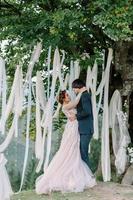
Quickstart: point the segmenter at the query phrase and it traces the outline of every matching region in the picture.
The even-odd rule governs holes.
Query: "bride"
[[[78,122],[75,118],[75,120],[70,120],[72,115],[76,114],[76,112],[75,108],[79,101],[82,93],[79,93],[76,98],[75,101],[71,101],[71,100],[67,92],[64,90],[65,91],[61,91],[59,95],[58,100],[62,105],[62,109],[68,120],[67,121],[63,135],[60,147],[58,151],[53,158],[48,167],[45,171],[41,176],[37,178],[36,183],[36,193],[39,194],[48,194],[52,191],[71,192],[82,192],[84,189],[92,187],[96,185],[96,182],[94,176],[91,171],[87,165],[81,158],[79,144],[80,146],[80,136],[78,130]]]

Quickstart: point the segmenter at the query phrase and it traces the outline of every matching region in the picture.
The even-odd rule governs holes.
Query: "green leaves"
[[[127,0],[121,1],[116,1],[116,3],[111,4],[111,0],[110,3],[106,0],[102,1],[98,1],[97,0],[95,5],[97,8],[99,2],[99,6],[100,6],[98,14],[97,13],[94,17],[94,24],[98,25],[102,29],[105,34],[113,40],[128,40],[132,38],[133,36],[133,31],[131,27],[132,27],[133,23],[133,11],[132,13],[133,7],[131,1],[125,1]]]
[[[6,48],[6,59],[10,58],[10,61],[12,66],[19,61],[26,55],[30,53],[37,41],[42,41],[45,51],[51,45],[53,49],[57,46],[61,49],[65,50],[70,59],[79,59],[84,66],[84,61],[82,61],[82,53],[89,53],[90,56],[94,57],[96,56],[95,51],[101,51],[101,49],[106,49],[112,45],[114,41],[123,40],[131,40],[133,36],[133,29],[132,31],[133,23],[133,8],[131,0],[115,0],[94,0],[85,1],[71,0],[59,0],[55,1],[49,0],[47,1],[43,0],[15,1],[11,0],[8,4],[3,1],[0,5],[1,12],[0,13],[0,21],[1,27],[0,36],[0,40],[7,40],[11,42]],[[27,63],[29,56],[27,59],[23,59]],[[44,62],[41,59],[40,63]],[[14,41],[18,41],[14,44]],[[44,56],[42,59],[45,60]]]

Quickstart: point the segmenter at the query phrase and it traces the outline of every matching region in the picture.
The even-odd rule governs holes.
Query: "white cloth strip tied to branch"
[[[2,155],[1,153],[5,151],[8,147],[14,135],[16,134],[17,137],[18,127],[17,128],[18,120],[18,119],[22,112],[22,84],[22,72],[20,67],[18,66],[16,70],[15,75],[14,82],[13,82],[11,94],[10,94],[8,102],[5,109],[4,118],[5,122],[8,118],[10,113],[13,112],[14,114],[14,116],[12,124],[10,129],[4,141],[0,146],[0,155]],[[0,177],[3,176],[3,179],[1,184],[0,182],[0,186],[4,192],[5,193],[1,194],[3,192],[0,192],[0,195],[2,195],[2,199],[3,200],[9,199],[11,194],[13,193],[11,188],[7,172],[6,171],[6,167],[5,169],[4,164],[5,160],[4,159],[1,161],[1,165],[3,165],[3,168],[1,168]],[[5,127],[5,123],[4,124]]]
[[[110,103],[110,122],[110,126],[112,129],[112,137],[113,151],[116,159],[115,160],[115,164],[118,174],[122,174],[125,170],[127,162],[127,153],[126,153],[129,142],[130,144],[130,139],[127,126],[126,125],[126,119],[124,114],[122,110],[122,102],[120,92],[117,90],[116,89],[112,96]]]
[[[46,133],[47,135],[49,134],[48,131],[49,121],[50,115],[49,117],[50,111],[49,113],[50,107],[50,101],[48,101],[45,109],[45,118],[44,115],[42,116],[44,117],[43,120],[45,121],[41,122],[41,124],[43,131],[41,146],[37,146],[38,145],[40,144],[36,141],[36,145],[36,149],[39,149],[40,147],[39,153],[40,153],[38,157],[39,158],[39,162],[37,167],[36,170],[37,174],[39,172],[42,166],[44,159],[44,148],[46,137]],[[37,126],[36,128],[38,128],[37,133],[37,134],[39,133],[40,135],[39,130],[41,129]],[[36,136],[36,140],[38,140],[40,136]],[[38,103],[39,105],[39,102]]]
[[[101,101],[103,92],[103,88],[102,87],[100,93],[101,94],[97,94],[97,75],[98,71],[97,62],[95,61],[94,65],[92,69],[92,71],[89,65],[88,67],[86,81],[86,86],[88,91],[91,91],[92,95],[92,107],[93,111],[94,123],[94,132],[93,137],[94,139],[98,139],[99,137],[99,133],[98,120],[99,106],[101,106]],[[97,104],[97,96],[99,95],[99,100]]]
[[[57,97],[58,97],[60,90],[66,90],[69,83],[69,80],[70,76],[68,72],[65,77],[65,79],[61,74],[60,76],[61,73],[61,69],[63,66],[63,59],[64,60],[63,58],[61,63],[62,63],[60,66],[59,70],[60,72],[59,73],[60,77],[59,79],[60,83],[60,86],[58,91],[55,97],[55,101],[57,101]],[[58,117],[61,106],[61,105],[58,101],[58,105],[56,110],[54,111],[53,118],[57,118]],[[66,80],[63,80],[64,79]]]
[[[6,122],[8,118],[10,113],[13,112],[14,112],[14,116],[12,124],[8,134],[6,137],[6,138],[2,144],[0,146],[0,152],[4,152],[10,143],[12,139],[14,132],[16,132],[17,134],[16,126],[15,126],[17,122],[15,121],[18,121],[19,116],[22,114],[22,88],[20,88],[20,84],[22,80],[22,77],[21,68],[18,66],[15,73],[15,77],[13,83],[12,88],[8,101],[6,108],[5,115],[4,117],[5,121]],[[16,105],[17,107],[19,104],[19,108],[17,109]],[[20,93],[21,95],[19,95]],[[18,92],[15,92],[16,91]],[[18,97],[19,96],[19,99]]]
[[[59,66],[57,66],[58,70],[58,75],[60,83],[61,90],[65,90],[65,84],[64,86],[63,76],[61,71],[61,67],[62,68],[65,57],[65,52],[63,51],[62,50],[63,54],[63,55]],[[58,50],[58,52],[59,52],[59,51]]]
[[[69,92],[72,99],[74,98],[74,95],[72,89],[72,83],[75,77],[74,76],[74,72],[73,61],[71,61],[70,64],[70,69],[69,82]]]
[[[77,60],[75,61],[74,62],[74,79],[78,79],[80,74],[80,70],[79,61]]]
[[[42,80],[40,72],[37,72],[36,89],[36,133],[35,150],[35,154],[37,159],[40,159],[41,158],[42,148],[42,138],[43,140],[42,134],[43,136],[41,125],[41,112],[45,112],[46,103],[46,99],[44,93],[44,89]]]
[[[91,67],[89,65],[88,67],[86,80],[86,84],[87,90],[92,92],[92,105],[93,109],[94,123],[94,132],[93,137],[94,139],[98,139],[99,137],[98,119],[98,117],[99,111],[101,107],[101,103],[103,95],[103,91],[105,84],[106,79],[108,70],[106,66],[106,68],[105,71],[103,67],[102,77],[101,81],[98,87],[97,86],[97,65],[96,60],[94,64],[94,65],[91,71]],[[97,98],[99,95],[99,99],[97,103]],[[104,60],[103,61],[104,63]]]
[[[53,47],[49,46],[48,55],[48,59],[47,63],[48,69],[47,68],[48,76],[47,80],[48,79],[47,93],[47,100],[49,98],[50,86],[50,70],[51,56],[51,52],[52,48]]]
[[[98,112],[97,108],[96,95],[97,80],[97,65],[96,61],[95,61],[92,71],[92,88],[91,86],[92,94],[92,106],[93,110],[94,122],[94,133],[93,137],[96,139],[100,138],[99,137],[98,122]]]
[[[103,112],[102,129],[101,136],[102,140],[101,145],[102,143],[101,156],[101,161],[102,169],[103,179],[106,183],[106,181],[110,181],[111,177],[110,157],[110,153],[109,136],[109,121],[108,100],[109,81],[109,76],[111,63],[112,59],[113,51],[112,49],[109,49],[107,62],[106,69],[106,75],[105,79],[104,94],[104,101]]]
[[[88,66],[86,80],[86,86],[88,91],[90,91],[92,87],[92,73],[91,68],[92,67]]]
[[[63,89],[67,90],[66,89],[69,82],[69,75],[67,72],[64,82],[63,81],[62,79],[63,85]],[[59,112],[61,108],[61,105],[58,101],[58,105],[56,110],[54,111],[53,118],[57,118],[59,114]],[[57,98],[57,95],[59,95],[60,89],[59,92],[58,91],[55,99],[56,102]],[[61,89],[62,91],[62,88]]]
[[[122,112],[122,105],[120,92],[118,90],[114,90],[116,91],[114,92],[110,101],[109,114],[110,126],[112,129],[112,141],[114,154],[116,157],[119,148],[119,144],[120,132],[119,128],[118,119],[117,112],[118,114],[121,110]]]
[[[55,93],[55,89],[57,78],[59,78],[60,84],[61,89],[64,90],[66,88],[68,80],[68,78],[67,74],[64,82],[63,79],[61,72],[61,68],[63,67],[63,63],[65,56],[65,54],[63,50],[63,54],[61,62],[60,61],[60,56],[58,48],[56,48],[54,56],[53,69],[53,74],[51,90],[51,94],[49,100],[48,107],[48,111],[49,113],[47,117],[48,122],[49,126],[47,128],[48,132],[47,139],[47,149],[46,156],[44,164],[44,172],[47,167],[49,162],[49,158],[51,149],[51,144],[52,130],[53,116],[54,108],[54,104],[56,100],[54,93]]]
[[[92,94],[92,102],[94,121],[94,133],[93,137],[96,139],[100,138],[99,137],[98,122],[98,116],[99,110],[101,106],[101,102],[103,93],[103,88],[104,90],[104,101],[103,112],[102,131],[101,137],[102,139],[102,153],[101,157],[102,169],[103,177],[104,181],[109,181],[111,177],[110,166],[110,161],[109,142],[109,131],[108,112],[108,95],[109,81],[109,77],[110,67],[112,59],[112,49],[109,49],[108,58],[106,67],[105,71],[103,71],[102,75],[102,79],[97,89],[97,65],[96,61],[91,71],[90,67],[88,67],[86,82],[86,84],[88,91],[91,90]],[[96,96],[100,95],[99,96],[98,106],[97,107]]]
[[[8,100],[5,112],[5,120],[7,120],[9,116],[9,115],[11,112],[12,110],[15,114],[14,108],[15,104],[15,99],[16,91],[15,91],[17,87],[19,90],[18,84],[19,80],[19,76],[21,73],[20,68],[18,65],[17,68],[15,72],[15,75],[11,90],[10,95],[8,99]],[[21,106],[21,102],[19,102],[20,104]]]
[[[14,109],[15,125],[15,135],[17,138],[18,134],[18,125],[19,117],[21,116],[23,107],[23,93],[24,95],[23,89],[23,85],[22,81],[23,81],[22,69],[18,66],[19,70],[19,73],[17,77],[18,81],[17,79],[17,87],[15,89],[15,94],[14,105]]]
[[[52,129],[53,113],[53,109],[55,101],[54,100],[54,96],[56,84],[57,79],[60,73],[59,70],[60,72],[61,65],[60,60],[60,56],[58,48],[56,48],[54,55],[53,66],[53,70],[52,83],[50,96],[49,101],[47,120],[48,120],[48,124],[47,128],[48,132],[47,139],[47,143],[46,156],[44,164],[44,171],[47,167],[49,162],[49,158],[51,149],[51,143]]]
[[[41,52],[42,48],[42,44],[41,43],[37,43],[37,45],[35,46],[32,54],[31,57],[28,68],[25,80],[25,84],[26,84],[28,79],[30,78],[28,77],[31,77],[34,65],[39,59]],[[25,85],[24,86],[25,88]]]
[[[20,192],[22,189],[23,184],[25,175],[25,172],[27,164],[28,157],[29,147],[29,130],[30,124],[31,108],[31,87],[32,81],[31,83],[31,79],[29,76],[28,85],[28,99],[27,112],[27,116],[26,131],[26,143],[24,159],[22,174],[20,188],[18,192]]]
[[[0,200],[9,200],[11,196],[13,193],[10,182],[6,169],[5,164],[6,166],[7,161],[3,153],[0,153]]]
[[[65,89],[67,84],[68,78],[66,77],[65,81],[63,81],[62,72],[61,74],[61,69],[63,65],[64,57],[65,55],[63,51],[63,54],[61,62],[60,59],[60,55],[58,50],[57,47],[54,54],[53,65],[53,72],[50,97],[49,98],[46,105],[45,110],[42,117],[41,122],[42,123],[38,123],[36,127],[37,129],[36,144],[36,156],[39,160],[38,167],[37,165],[36,172],[39,172],[42,166],[42,165],[44,161],[44,171],[47,167],[49,162],[49,158],[51,149],[51,144],[52,130],[52,126],[54,109],[54,105],[56,100],[55,95],[55,90],[57,79],[59,78],[60,85],[61,89]],[[39,117],[41,118],[39,105],[40,105],[39,93],[38,90],[36,94],[37,96],[37,101],[38,101],[36,105],[37,107],[36,109]],[[45,155],[45,161],[44,158],[44,149],[47,149],[46,150]],[[40,145],[39,138],[42,138],[42,141]],[[37,82],[37,87],[39,87],[39,85]],[[40,89],[40,94],[42,97],[41,91]],[[59,108],[59,106],[57,111],[58,113]],[[47,141],[46,138],[46,134],[47,136]],[[45,147],[45,143],[46,144],[46,148]],[[43,129],[43,131],[40,130]],[[41,126],[43,127],[40,127]],[[44,135],[41,135],[42,134]]]
[[[103,95],[103,88],[101,88],[101,91],[99,95],[99,100],[97,106],[97,112],[99,113],[101,106],[102,99]],[[102,76],[102,81],[104,76],[104,71],[103,69]],[[97,95],[97,94],[96,93],[96,95]]]
[[[5,62],[0,56],[0,97],[2,100],[2,104],[1,108],[2,108],[1,112],[0,121],[0,131],[2,134],[3,136],[5,133],[5,118],[6,102],[6,96],[7,88],[6,77]]]
[[[99,110],[97,104],[97,97],[96,99],[97,95],[96,93],[97,91],[97,65],[96,60],[94,64],[94,65],[92,69],[92,71],[89,65],[88,67],[86,81],[86,86],[88,91],[91,91],[92,95],[92,107],[93,111],[94,123],[94,132],[93,137],[94,139],[98,139],[99,137],[98,121],[98,116]],[[101,106],[101,103],[102,91],[101,91],[98,103],[98,105],[100,104]],[[103,91],[103,88],[102,89]]]
[[[52,78],[51,91],[50,96],[47,103],[45,111],[45,113],[43,113],[42,119],[41,124],[42,122],[42,127],[44,128],[42,144],[40,152],[38,157],[40,158],[39,161],[38,165],[36,169],[36,172],[39,172],[42,166],[43,162],[44,161],[44,166],[47,167],[49,159],[50,152],[51,146],[51,132],[53,131],[49,131],[51,126],[50,123],[52,123],[52,117],[51,112],[53,113],[54,99],[54,94],[55,90],[56,82],[58,75],[58,68],[60,65],[60,56],[58,50],[59,49],[56,49],[54,54],[53,67],[53,74]],[[44,159],[44,147],[46,135],[47,133],[47,142],[46,155],[45,162]],[[36,140],[36,145],[36,149],[40,148],[40,146],[38,146],[37,147],[38,143]],[[38,129],[37,133],[39,133],[39,127],[37,127]],[[38,140],[37,138],[41,136],[36,136],[36,139]],[[39,105],[39,102],[36,104]],[[38,95],[38,94],[39,93],[35,94]],[[39,100],[39,98],[36,99]],[[39,110],[38,107],[37,109]]]
[[[12,124],[8,133],[3,143],[1,144],[0,145],[0,153],[4,152],[7,148],[12,140],[12,139],[14,135],[15,129],[14,131],[15,127],[14,129],[15,120],[13,120]]]
[[[30,61],[28,68],[27,75],[26,73],[26,78],[24,86],[24,90],[27,89],[28,89],[28,97],[27,112],[27,116],[26,133],[26,143],[24,159],[22,175],[21,180],[20,188],[18,192],[20,192],[22,189],[23,184],[25,175],[26,168],[28,159],[29,147],[29,130],[30,124],[31,108],[31,98],[32,82],[32,74],[33,68],[35,64],[39,59],[42,47],[41,43],[38,43],[36,47],[35,47],[32,55]]]
[[[75,95],[73,91],[72,90],[72,83],[75,79],[79,78],[80,73],[80,69],[79,62],[78,60],[75,61],[71,60],[70,65],[70,72],[68,77],[69,87],[69,93],[72,99],[74,99]],[[66,86],[65,87],[66,89]]]

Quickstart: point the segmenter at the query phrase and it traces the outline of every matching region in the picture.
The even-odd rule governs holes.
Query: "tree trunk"
[[[129,185],[133,185],[133,164],[131,165],[130,166],[127,170],[123,178],[122,183],[123,184]]]

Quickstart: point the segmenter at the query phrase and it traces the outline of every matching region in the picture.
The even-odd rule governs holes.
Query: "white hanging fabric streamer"
[[[61,88],[62,91],[64,89],[65,91],[69,82],[69,75],[67,72],[65,79],[63,83],[63,79],[62,78],[63,85],[63,89]],[[61,105],[58,101],[58,105],[56,110],[54,111],[53,118],[57,118],[59,114],[59,112],[61,108]],[[59,92],[57,92],[57,97],[56,95],[55,102],[57,99],[58,94],[59,96]]]
[[[47,100],[49,98],[50,86],[50,70],[51,56],[51,52],[52,48],[50,45],[48,52],[48,59],[47,64],[48,68],[47,73],[48,71],[48,79],[47,77],[48,81],[47,92]]]
[[[15,129],[14,131],[14,123],[15,125],[14,119],[12,123],[12,124],[7,136],[6,137],[6,138],[2,144],[0,144],[0,153],[4,152],[7,148],[12,140],[14,133]]]
[[[73,82],[75,78],[74,69],[74,64],[72,60],[70,63],[70,69],[69,82],[69,92],[72,99],[74,98],[74,94],[72,90],[72,82]]]
[[[29,146],[29,129],[30,123],[31,107],[31,83],[32,85],[31,80],[29,77],[28,84],[28,98],[27,113],[27,117],[26,132],[26,136],[25,151],[24,160],[22,174],[20,188],[18,192],[20,192],[22,189],[23,184],[24,180],[25,172],[28,158]]]
[[[92,71],[92,85],[91,89],[92,93],[92,105],[93,111],[94,125],[94,133],[93,137],[96,139],[100,138],[99,137],[98,122],[98,113],[96,101],[96,94],[97,80],[97,64],[95,61]]]
[[[60,63],[60,55],[57,47],[54,54],[53,67],[53,74],[52,81],[51,92],[50,97],[48,103],[48,114],[46,119],[48,120],[48,124],[47,128],[48,132],[47,139],[47,145],[46,156],[44,164],[44,171],[47,168],[49,161],[50,152],[51,148],[51,144],[52,128],[52,121],[53,111],[53,107],[55,102],[54,101],[54,94],[56,85],[56,81],[59,74],[58,75],[61,66]]]
[[[79,61],[77,60],[75,61],[74,62],[74,79],[78,79],[80,74],[80,70]]]
[[[7,172],[5,165],[6,165],[7,161],[3,153],[0,153],[0,200],[10,200],[10,198],[13,193],[10,182]]]
[[[41,125],[41,109],[42,107],[42,111],[45,112],[46,103],[46,99],[43,92],[44,90],[43,83],[42,81],[40,72],[37,72],[36,89],[36,133],[35,150],[35,154],[37,159],[40,159],[41,158],[42,144],[42,138],[43,140],[42,134],[43,136]]]
[[[86,86],[88,91],[93,89],[91,89],[92,87],[92,73],[91,68],[92,67],[88,66],[86,80]]]
[[[126,120],[124,114],[122,110],[121,96],[119,91],[117,90],[116,89],[112,96],[110,103],[110,122],[110,126],[112,129],[112,137],[113,149],[115,157],[115,164],[118,174],[120,174],[124,173],[126,167],[127,161],[127,153],[126,153],[128,145],[130,142],[130,138],[126,124]]]
[[[10,143],[12,139],[14,131],[17,132],[17,130],[15,128],[15,123],[17,123],[19,115],[21,115],[22,111],[22,106],[21,108],[22,102],[22,96],[19,96],[21,98],[18,98],[19,93],[20,94],[22,94],[22,91],[18,91],[18,93],[15,93],[15,89],[20,89],[20,84],[22,80],[21,68],[18,66],[16,70],[15,75],[14,81],[12,87],[11,93],[9,97],[8,103],[7,104],[5,113],[4,118],[6,123],[7,118],[8,120],[9,115],[11,112],[12,110],[14,113],[14,117],[11,127],[7,136],[3,143],[0,146],[0,152],[4,152]],[[17,107],[19,104],[20,108],[21,109],[16,109],[16,105]]]
[[[62,59],[60,65],[56,67],[58,67],[58,73],[60,84],[61,90],[65,90],[65,85],[63,80],[63,76],[61,71],[61,67],[62,68],[65,57],[65,52],[63,51],[62,50],[63,54]]]
[[[62,73],[61,72],[61,67],[63,66],[63,62],[65,57],[64,51],[63,54],[61,62],[60,59],[60,55],[58,50],[57,47],[54,54],[53,67],[53,73],[52,80],[50,97],[49,98],[46,105],[45,110],[42,117],[41,124],[38,123],[36,127],[37,129],[36,144],[36,156],[39,160],[38,167],[37,165],[36,172],[39,172],[44,160],[44,171],[47,167],[49,162],[49,158],[51,149],[51,143],[52,131],[52,127],[53,117],[57,116],[58,111],[59,113],[60,105],[58,105],[57,110],[53,116],[54,109],[53,109],[55,101],[56,101],[55,94],[55,92],[56,82],[59,77],[60,85],[60,86],[62,90],[66,88],[67,83],[68,79],[68,77],[67,75],[65,81],[63,81]],[[37,96],[37,101],[38,101],[36,105],[37,106],[38,118],[40,117],[39,99],[38,96],[39,95],[38,90],[36,94]],[[44,159],[44,148],[46,142],[46,149],[45,158],[45,162]],[[39,142],[39,138],[42,138],[42,142]],[[40,91],[40,95],[42,95],[41,93],[41,89]],[[43,128],[43,131],[40,130]],[[47,137],[46,139],[46,135],[47,133]],[[40,153],[37,154],[37,151],[38,152]],[[39,88],[39,85],[38,86]],[[40,127],[41,126],[43,127]]]
[[[20,117],[22,113],[23,101],[23,88],[22,86],[23,82],[22,84],[23,79],[22,74],[22,70],[18,65],[19,71],[19,73],[17,77],[17,81],[15,89],[15,93],[14,104],[14,110],[15,126],[15,135],[17,138],[18,134],[18,125],[19,117]]]
[[[110,161],[109,142],[109,130],[108,111],[108,95],[109,81],[109,77],[110,67],[112,59],[112,49],[109,49],[108,58],[106,67],[105,71],[103,71],[102,75],[102,79],[97,89],[96,90],[97,84],[97,65],[95,61],[92,71],[89,66],[88,69],[86,82],[86,84],[88,91],[91,90],[92,94],[92,102],[94,121],[94,133],[93,137],[96,139],[100,138],[99,137],[98,122],[98,115],[101,105],[102,98],[103,92],[103,88],[104,90],[104,95],[103,112],[102,131],[101,140],[102,138],[102,152],[101,157],[102,169],[103,177],[104,181],[109,181],[111,177],[110,165]],[[96,96],[97,96],[99,95],[98,105],[97,106],[96,100]]]
[[[35,47],[32,55],[31,58],[28,68],[28,71],[26,75],[26,80],[24,86],[24,91],[27,87],[28,91],[28,98],[27,113],[27,117],[26,134],[26,143],[25,143],[26,145],[25,150],[24,161],[22,174],[20,188],[18,192],[20,192],[22,189],[23,184],[25,175],[26,168],[28,159],[29,147],[29,140],[30,142],[29,135],[30,120],[31,112],[31,98],[32,82],[32,74],[33,68],[35,64],[38,60],[39,59],[42,47],[41,43],[38,43],[36,47]]]
[[[21,86],[22,80],[22,72],[20,67],[18,66],[16,70],[15,75],[14,82],[13,82],[11,94],[10,94],[8,102],[5,108],[5,111],[2,117],[4,118],[4,126],[5,126],[6,121],[8,118],[11,111],[14,112],[14,116],[12,124],[8,134],[5,139],[0,145],[0,156],[2,156],[3,155],[3,158],[4,158],[4,154],[2,154],[1,153],[5,151],[8,147],[15,133],[17,137],[18,128],[17,125],[19,116],[21,115],[22,111],[22,90]],[[0,175],[2,182],[2,184],[0,181],[0,188],[1,186],[0,193],[0,199],[5,200],[6,200],[8,196],[8,200],[9,199],[11,194],[13,193],[11,187],[7,172],[5,166],[5,159],[3,159],[2,158],[0,166],[1,170],[0,171]],[[4,86],[3,89],[3,90],[7,90],[6,89]],[[2,119],[0,122],[1,124],[3,121]],[[4,94],[5,91],[3,91]],[[19,109],[18,107],[19,104]],[[6,101],[6,98],[5,99]]]
[[[93,137],[94,139],[98,139],[99,137],[98,119],[99,107],[100,106],[101,106],[102,93],[103,87],[100,92],[100,93],[101,94],[97,94],[97,65],[96,60],[94,64],[94,65],[92,69],[92,71],[89,65],[88,67],[86,81],[86,86],[88,91],[91,91],[92,95],[92,107],[93,111],[94,123],[94,132]],[[99,95],[98,107],[97,104],[97,97]]]
[[[91,91],[92,95],[92,107],[93,111],[94,123],[94,132],[93,137],[94,139],[98,139],[99,138],[99,134],[98,119],[98,115],[101,104],[103,90],[103,86],[99,92],[98,94],[97,91],[97,72],[98,74],[97,69],[98,71],[97,66],[97,62],[95,61],[94,65],[92,69],[92,71],[89,65],[88,67],[86,81],[86,86],[88,91]],[[97,97],[99,94],[99,99],[97,104]],[[102,83],[102,80],[101,81]]]
[[[0,120],[0,131],[2,134],[3,136],[5,133],[5,118],[6,102],[6,94],[7,90],[6,77],[5,62],[0,56],[0,98],[2,98],[2,103],[1,108],[2,108]]]
[[[103,179],[106,183],[106,181],[110,181],[111,177],[110,157],[109,140],[109,119],[108,102],[108,97],[109,81],[109,77],[110,69],[112,58],[113,53],[112,49],[109,49],[107,62],[106,69],[106,74],[104,90],[104,101],[103,112],[102,129],[101,135],[102,141],[101,158],[102,171],[103,177]]]
[[[52,121],[52,117],[54,101],[54,94],[55,90],[56,82],[58,75],[58,68],[60,65],[60,57],[58,49],[56,49],[54,54],[53,67],[53,73],[52,80],[51,91],[50,96],[47,103],[45,113],[43,115],[42,119],[43,121],[41,122],[44,129],[43,136],[42,144],[40,153],[39,157],[40,157],[38,165],[36,169],[36,172],[39,172],[43,163],[44,157],[44,147],[46,135],[47,133],[47,141],[46,156],[44,164],[44,167],[45,169],[48,165],[50,153],[51,145],[51,137],[52,129],[51,131],[52,124],[51,126]],[[36,149],[41,148],[36,145]],[[39,130],[38,128],[38,132],[39,134]],[[37,135],[36,140],[38,137]],[[38,94],[37,92],[36,96]],[[39,105],[39,102],[38,103]],[[36,143],[37,145],[37,142]]]
[[[40,56],[42,47],[42,44],[41,43],[37,43],[37,45],[35,46],[30,60],[27,72],[25,80],[25,84],[27,84],[27,81],[30,76],[31,76],[33,69],[34,65],[38,60]]]

